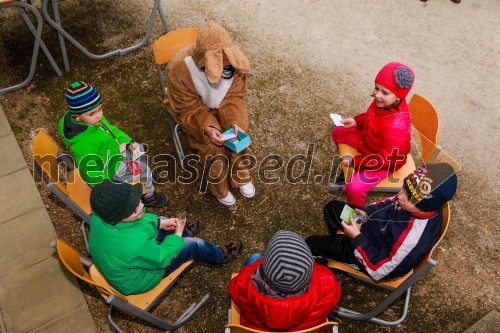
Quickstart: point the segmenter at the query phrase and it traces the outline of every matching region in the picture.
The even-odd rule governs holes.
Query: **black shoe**
[[[155,172],[153,172],[152,175],[152,180],[154,185],[156,185],[161,184],[162,180],[162,178],[161,178],[159,173]]]
[[[164,207],[168,202],[168,196],[159,193],[155,191],[153,195],[149,197],[143,197],[142,200],[145,206],[150,207]]]
[[[243,247],[243,244],[241,240],[236,240],[231,242],[224,245],[224,246],[220,247],[222,250],[224,254],[224,259],[223,263],[226,263],[231,260],[235,258],[239,255],[240,255]]]
[[[194,219],[187,221],[185,225],[185,230],[186,228],[189,236],[189,237],[193,237],[197,234],[200,224],[199,220],[195,219]]]
[[[342,172],[340,172],[335,181],[335,182],[330,184],[330,191],[333,192],[345,190],[345,180],[344,173]]]
[[[341,172],[340,173],[337,177],[335,181],[335,184],[344,185],[345,185],[345,179],[344,174],[345,173]]]

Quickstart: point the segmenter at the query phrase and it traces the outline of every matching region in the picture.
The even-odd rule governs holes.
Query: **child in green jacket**
[[[138,184],[117,183],[110,180],[105,180],[93,188],[90,201],[93,212],[91,219],[89,246],[92,259],[106,279],[114,288],[126,295],[143,293],[152,289],[165,277],[185,262],[191,259],[215,265],[221,265],[241,254],[242,244],[240,240],[233,241],[220,247],[200,238],[193,237],[199,226],[199,222],[191,221],[183,223],[178,219],[161,217],[146,212],[141,201],[142,186]]]
[[[58,130],[63,141],[70,150],[71,154],[75,159],[84,180],[92,187],[106,179],[126,182],[130,183],[139,180],[143,183],[146,191],[143,201],[146,206],[159,207],[165,206],[168,200],[167,196],[156,192],[153,185],[152,174],[145,155],[138,156],[143,147],[134,141],[125,133],[109,123],[103,115],[103,102],[97,89],[90,84],[82,81],[76,81],[70,85],[65,95],[69,109],[59,121]]]

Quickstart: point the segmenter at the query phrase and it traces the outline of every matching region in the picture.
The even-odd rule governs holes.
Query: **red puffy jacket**
[[[406,163],[407,155],[410,151],[411,147],[411,119],[406,101],[403,100],[398,107],[387,110],[383,110],[377,107],[374,100],[365,113],[355,116],[356,126],[361,132],[357,149],[361,154],[353,158],[353,167],[357,170],[387,170],[393,172],[401,167]]]
[[[266,296],[260,293],[251,280],[253,274],[263,260],[261,259],[243,268],[237,277],[233,278],[229,286],[229,290],[232,300],[240,310],[240,323],[248,327],[261,330],[284,331],[292,331],[306,329],[323,323],[335,307],[341,295],[341,288],[334,275],[327,267],[314,263],[310,286],[307,292],[301,295],[285,298],[275,298]]]

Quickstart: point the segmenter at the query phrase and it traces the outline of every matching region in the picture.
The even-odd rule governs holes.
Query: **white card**
[[[336,126],[343,126],[341,127],[345,126],[345,125],[341,123],[342,117],[341,115],[337,114],[330,113],[330,116]]]
[[[230,139],[235,138],[238,136],[233,133],[228,133],[230,134],[222,134],[222,140],[226,141]]]
[[[139,145],[138,144],[136,150],[135,148],[132,154],[132,160],[134,160],[134,161],[138,159],[143,155],[145,154],[145,152],[141,150]]]

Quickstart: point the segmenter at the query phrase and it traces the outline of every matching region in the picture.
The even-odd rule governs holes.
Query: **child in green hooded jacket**
[[[139,180],[144,186],[146,192],[143,197],[143,201],[146,206],[159,207],[165,206],[168,200],[168,196],[156,192],[153,184],[152,173],[147,163],[146,155],[139,153],[145,149],[139,144],[135,142],[125,133],[116,127],[110,124],[103,114],[103,102],[97,89],[90,84],[82,81],[76,81],[70,85],[65,94],[69,109],[63,116],[59,122],[58,129],[60,136],[74,158],[84,180],[92,187],[106,179],[131,183]]]

